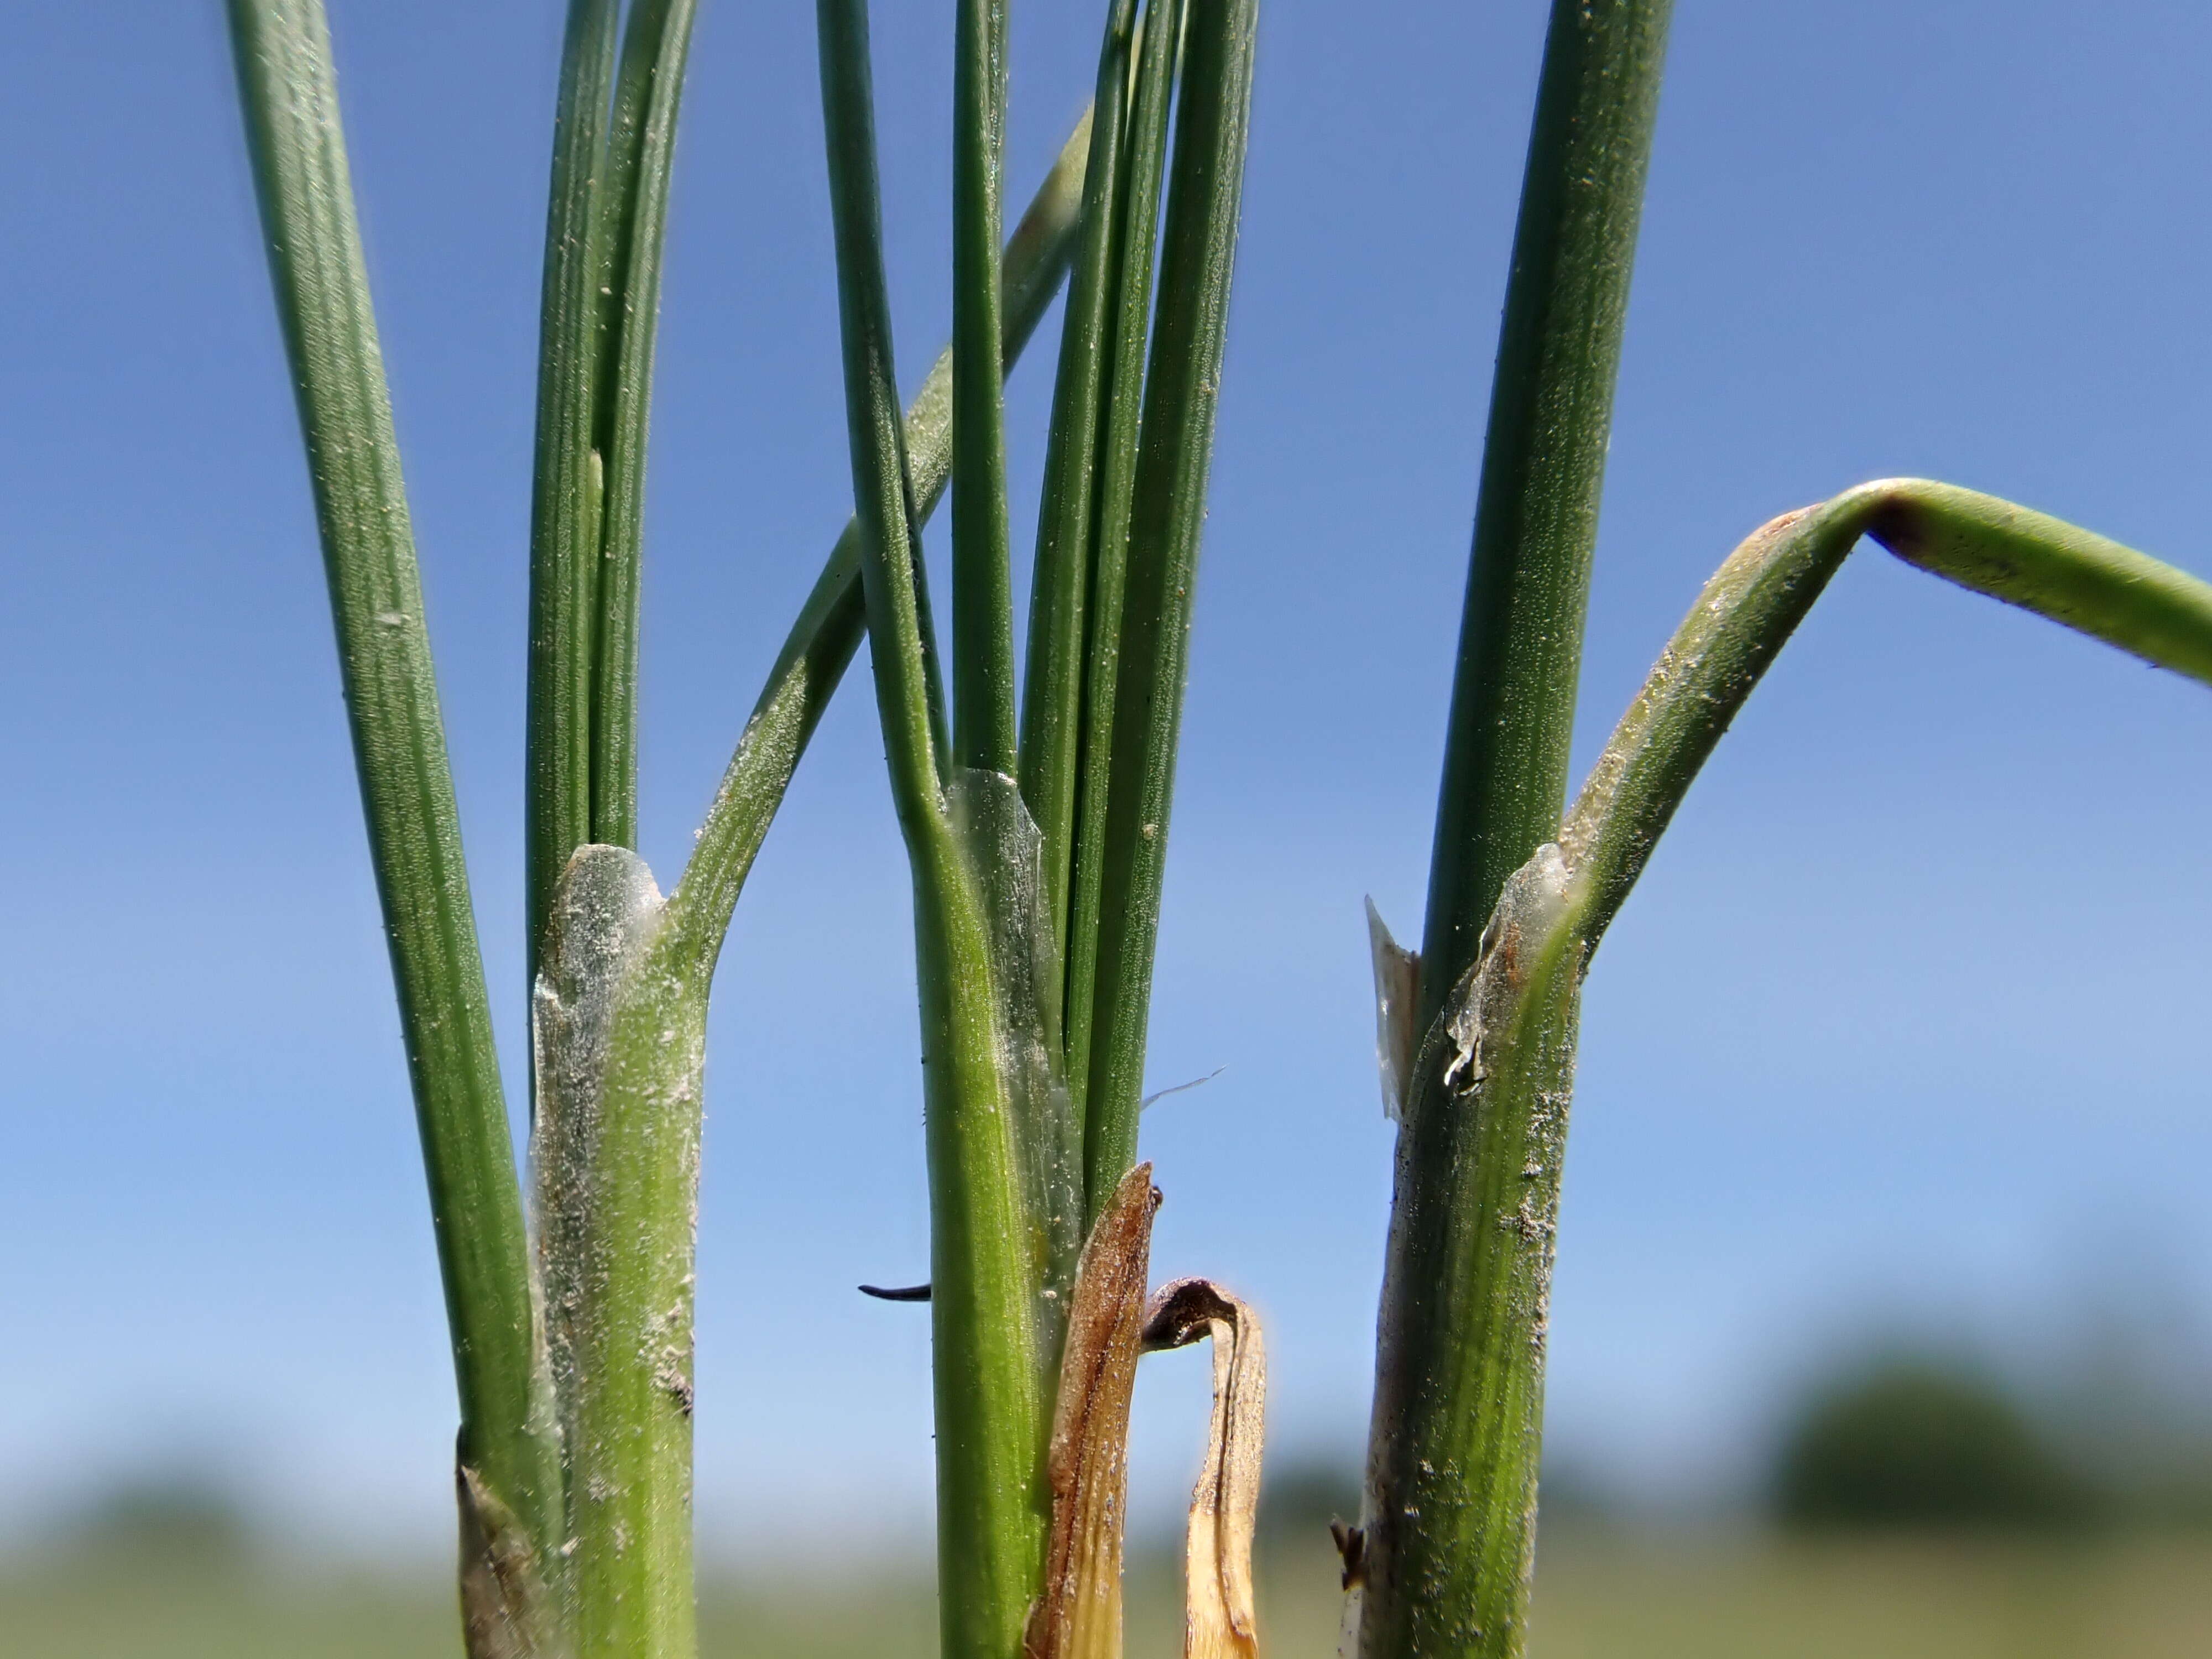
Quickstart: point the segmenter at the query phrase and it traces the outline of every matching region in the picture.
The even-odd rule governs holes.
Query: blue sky
[[[295,1514],[443,1540],[453,1420],[424,1204],[324,611],[319,566],[214,0],[176,7],[33,9],[10,27],[0,210],[0,1489],[21,1524],[43,1505],[114,1469],[180,1456],[219,1458]],[[2149,1284],[2203,1321],[2212,1308],[2212,701],[2197,690],[1882,561],[1848,566],[1703,779],[1610,939],[1590,982],[1565,1198],[1553,1343],[1556,1443],[1615,1479],[1656,1490],[1740,1477],[1778,1391],[1822,1346],[1877,1322],[2006,1335]],[[1386,1196],[1360,896],[1415,933],[1496,322],[1545,9],[1273,0],[1264,17],[1246,207],[1157,985],[1158,1084],[1226,1069],[1147,1118],[1167,1194],[1157,1260],[1244,1287],[1271,1316],[1278,1445],[1349,1449],[1362,1434]],[[2212,20],[2177,3],[2123,7],[1680,1],[1633,298],[1592,606],[1578,752],[1583,763],[1699,584],[1745,532],[1867,476],[1935,476],[2018,498],[2211,574],[2212,112],[2201,95]],[[710,1034],[698,1418],[702,1518],[719,1535],[909,1537],[927,1515],[927,1319],[848,1288],[918,1276],[926,1258],[906,881],[872,710],[848,694],[829,718],[738,913]],[[525,535],[538,270],[558,6],[331,1],[344,100],[501,1036],[520,1037],[519,825]],[[695,52],[677,179],[648,515],[642,850],[672,874],[770,655],[847,507],[835,316],[810,15],[806,8],[708,6]],[[875,8],[891,272],[905,378],[917,380],[944,337],[950,8]],[[1091,82],[1097,8],[1017,7],[1011,149],[1025,191]],[[1188,1474],[1202,1411],[1199,1360],[1149,1375],[1139,1401],[1139,1502],[1164,1505]],[[1012,386],[1017,526],[1032,521],[1048,353]]]

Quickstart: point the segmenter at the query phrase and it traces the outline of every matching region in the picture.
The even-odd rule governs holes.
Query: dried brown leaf
[[[1163,1286],[1152,1298],[1144,1321],[1143,1346],[1147,1352],[1182,1346],[1206,1337],[1212,1341],[1213,1399],[1206,1460],[1193,1494],[1187,1534],[1185,1659],[1258,1659],[1251,1566],[1264,1433],[1266,1369],[1261,1328],[1249,1305],[1204,1279],[1184,1279]]]
[[[1122,1650],[1122,1564],[1129,1412],[1145,1315],[1151,1229],[1161,1197],[1151,1183],[1152,1165],[1144,1163],[1127,1173],[1103,1211],[1080,1255],[1073,1293],[1048,1464],[1053,1507],[1044,1591],[1032,1608],[1023,1643],[1025,1659],[1119,1659]]]

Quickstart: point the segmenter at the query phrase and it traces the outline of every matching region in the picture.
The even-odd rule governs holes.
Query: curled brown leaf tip
[[[1363,1528],[1333,1517],[1329,1524],[1330,1534],[1341,1561],[1341,1588],[1347,1592],[1364,1583],[1365,1535]]]
[[[1184,1346],[1206,1336],[1212,1341],[1213,1401],[1206,1459],[1191,1500],[1186,1548],[1186,1659],[1255,1659],[1258,1653],[1251,1568],[1263,1438],[1266,1370],[1261,1328],[1249,1305],[1205,1279],[1183,1279],[1162,1286],[1147,1305],[1141,1339],[1147,1352]]]
[[[1145,1308],[1152,1224],[1160,1201],[1146,1163],[1127,1174],[1101,1214],[1079,1259],[1047,1464],[1053,1507],[1044,1590],[1031,1610],[1023,1641],[1025,1659],[1119,1659],[1122,1645],[1121,1570],[1129,1410]]]

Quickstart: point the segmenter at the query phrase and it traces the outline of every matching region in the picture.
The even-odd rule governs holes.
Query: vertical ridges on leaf
[[[1127,568],[1113,702],[1113,751],[1102,856],[1097,953],[1084,1109],[1087,1188],[1095,1207],[1134,1159],[1158,914],[1194,591],[1240,210],[1256,24],[1256,0],[1222,0],[1190,14],[1181,41],[1181,100],[1164,232],[1156,320],[1144,391],[1142,427],[1129,520]]]
[[[954,85],[953,266],[953,461],[951,524],[953,592],[953,764],[1012,775],[1018,770],[1013,629],[1002,388],[1000,268],[1001,179],[1006,87],[1005,0],[957,0]]]
[[[1069,286],[1047,446],[1036,550],[1019,739],[1020,777],[1024,797],[1042,837],[1048,905],[1061,953],[1055,993],[1067,1010],[1066,957],[1071,925],[1069,887],[1076,835],[1077,772],[1080,763],[1086,641],[1094,559],[1096,458],[1109,360],[1107,323],[1113,300],[1122,145],[1136,0],[1114,0],[1100,56],[1085,172],[1082,234]]]
[[[636,665],[647,443],[675,135],[696,0],[635,0],[627,25],[608,140],[601,235],[606,276],[600,324],[602,362],[595,409],[596,447],[605,465],[604,508],[599,522],[599,570],[594,592],[592,745],[591,841],[634,848],[636,841]]]
[[[860,575],[860,529],[849,520],[783,644],[726,771],[682,879],[670,899],[672,926],[685,930],[695,955],[709,969],[724,937],[740,889],[811,734],[859,645],[866,624]],[[1008,240],[1004,256],[1002,359],[1011,368],[1031,337],[1066,270],[1080,226],[1092,118],[1085,112]],[[940,355],[904,415],[905,442],[915,517],[925,522],[945,493],[950,469],[950,348]]]
[[[1586,603],[1614,391],[1671,7],[1669,0],[1553,0],[1547,29],[1494,372],[1420,947],[1419,1049],[1399,1132],[1370,1428],[1358,1652],[1363,1659],[1402,1659],[1448,1650],[1478,1659],[1516,1659],[1523,1650],[1540,1423],[1549,1223],[1573,1052],[1571,987],[1518,1045],[1502,1081],[1441,1074],[1462,1057],[1440,1036],[1443,1012],[1470,981],[1502,893],[1556,833],[1564,799]]]
[[[618,0],[570,0],[558,100],[541,317],[538,424],[533,499],[526,811],[528,964],[533,981],[539,936],[568,858],[586,842],[635,846],[636,656],[646,450],[674,140],[696,0],[636,0],[621,28]]]
[[[896,805],[908,834],[935,833],[941,814],[941,766],[921,627],[919,550],[915,536],[884,266],[866,10],[858,0],[817,0],[823,94],[839,286],[841,330],[856,520],[874,673]]]
[[[1263,1334],[1252,1308],[1206,1279],[1174,1280],[1155,1292],[1146,1308],[1141,1340],[1147,1352],[1174,1349],[1206,1338],[1212,1343],[1212,1396],[1206,1456],[1193,1493],[1187,1528],[1185,1659],[1257,1659],[1258,1645],[1251,1559],[1261,1480],[1267,1376]]]
[[[460,1460],[541,1548],[557,1524],[560,1475],[548,1406],[523,1218],[424,617],[416,554],[354,205],[326,20],[319,0],[230,0],[228,13],[241,100],[278,314],[301,419],[337,637],[342,682],[423,1152],[461,1413]]]
[[[569,0],[557,100],[542,295],[532,532],[526,774],[526,971],[533,984],[540,933],[570,854],[590,838],[592,719],[596,656],[593,640],[604,467],[595,446],[605,232],[601,209],[606,131],[617,54],[618,0]]]
[[[1563,803],[1584,617],[1622,338],[1672,0],[1553,0],[1531,132],[1492,386],[1440,788],[1421,956],[1431,966],[1420,1022],[1425,1026],[1468,965],[1506,877],[1553,833]]]
[[[1152,319],[1160,197],[1167,162],[1183,0],[1151,0],[1134,44],[1135,58],[1109,50],[1101,69],[1101,88],[1116,60],[1125,64],[1127,114],[1116,165],[1117,189],[1097,224],[1107,257],[1099,409],[1086,458],[1089,524],[1077,726],[1073,736],[1070,867],[1065,958],[1067,1070],[1078,1116],[1088,1126],[1091,1051],[1100,1000],[1099,957],[1129,528],[1146,382],[1146,349]],[[1102,1190],[1089,1195],[1093,1206],[1104,1199]]]

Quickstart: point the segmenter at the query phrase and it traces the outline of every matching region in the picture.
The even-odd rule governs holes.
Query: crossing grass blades
[[[1249,1558],[1265,1388],[1264,1341],[1250,1307],[1204,1279],[1148,1285],[1154,1171],[1137,1160],[1148,1004],[1251,100],[1255,0],[1112,0],[1091,107],[1004,240],[1005,0],[956,0],[951,343],[902,410],[889,323],[865,0],[817,0],[820,63],[854,510],[769,672],[685,866],[665,896],[635,853],[638,617],[655,322],[692,0],[570,0],[557,97],[544,269],[531,550],[526,773],[532,1150],[527,1181],[514,1164],[395,440],[359,240],[322,0],[228,0],[246,125],[329,580],[344,690],[425,1157],[458,1383],[461,1611],[474,1658],[690,1659],[696,1653],[690,1516],[694,1240],[707,994],[743,883],[823,710],[865,636],[914,896],[930,1204],[942,1651],[956,1659],[1111,1659],[1121,1652],[1121,1536],[1130,1388],[1143,1353],[1212,1340],[1214,1414],[1187,1539],[1187,1654],[1256,1655]],[[1373,929],[1383,1089],[1400,1125],[1364,1516],[1342,1529],[1347,1651],[1367,1659],[1519,1655],[1525,1640],[1550,1274],[1582,981],[1592,955],[1703,761],[1838,563],[1866,537],[1917,566],[2212,684],[2212,587],[2088,532],[1963,489],[1911,479],[1869,483],[1763,527],[1721,566],[1569,808],[1565,769],[1616,367],[1669,18],[1666,0],[1558,0],[1546,42],[1491,407],[1420,949]],[[1066,283],[1025,634],[1017,653],[1002,380]],[[951,491],[950,617],[941,645],[921,553],[922,524]]]

